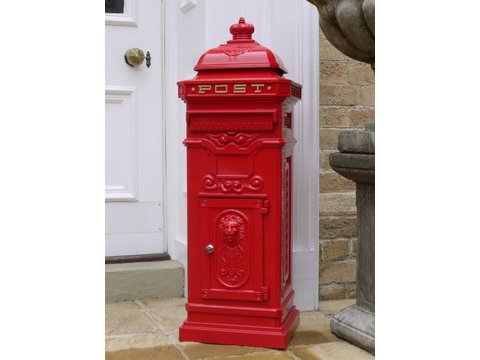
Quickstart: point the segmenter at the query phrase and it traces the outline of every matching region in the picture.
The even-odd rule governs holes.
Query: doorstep
[[[110,303],[122,301],[131,301],[149,297],[161,299],[169,299],[183,296],[184,292],[184,269],[183,265],[176,261],[172,260],[166,261],[142,262],[135,263],[111,264],[105,265],[105,299],[106,303]]]

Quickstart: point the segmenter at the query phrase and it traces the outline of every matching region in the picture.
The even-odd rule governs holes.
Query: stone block
[[[338,148],[340,152],[352,153],[356,153],[375,154],[375,131],[355,130],[344,130],[339,133],[338,144]]]
[[[364,129],[367,123],[374,121],[375,115],[375,109],[371,106],[356,105],[354,106],[324,105],[320,107],[320,129],[330,128],[357,129]]]
[[[371,105],[367,102],[370,100],[371,92],[368,88],[370,86],[360,87],[347,84],[341,85],[324,85],[320,84],[320,105],[357,105],[359,100],[363,100],[362,104]],[[363,91],[363,95],[361,97],[361,91]]]
[[[350,253],[349,248],[349,240],[345,239],[340,239],[336,240],[320,240],[320,253],[322,261],[332,261],[343,260],[349,257]]]
[[[375,105],[375,86],[371,85],[373,86],[362,86],[356,89],[360,90],[358,92],[359,95],[358,102],[359,105]]]
[[[364,129],[366,124],[371,121],[375,119],[375,110],[373,107],[358,106],[351,108],[350,115],[350,120],[349,124],[351,128],[355,128]]]
[[[343,284],[334,284],[332,285],[326,285],[320,286],[319,297],[320,295],[320,300],[331,300],[344,299],[345,297],[345,288]]]
[[[329,106],[320,106],[320,129],[329,128],[350,128],[350,111],[349,107]]]
[[[342,176],[337,173],[332,171],[333,172],[320,172],[320,192],[324,193],[335,192],[348,192],[355,191],[356,186],[354,182]]]
[[[349,70],[350,64],[346,63],[338,62],[322,62],[320,68],[320,83],[325,84],[347,84],[349,81]]]
[[[350,299],[354,299],[356,298],[356,294],[357,284],[355,283],[351,283],[349,284],[345,284],[345,297]]]
[[[332,215],[336,216],[343,215],[356,215],[356,200],[355,193],[354,192],[350,193],[328,193],[320,194],[320,216]]]
[[[367,85],[374,84],[375,78],[375,74],[371,68],[372,67],[368,64],[361,63],[356,61],[349,64],[348,69],[348,80],[350,84],[363,85]]]
[[[329,262],[325,262],[320,264],[320,272],[319,276],[320,280],[320,284],[328,284],[333,282],[338,284],[341,283],[351,283],[356,281],[356,260],[347,260],[345,261]]]
[[[351,239],[351,254],[354,258],[355,257],[358,255],[358,239]]]
[[[331,329],[334,334],[372,353],[375,353],[375,314],[362,308],[357,305],[353,305],[333,314],[331,322]]]
[[[319,224],[320,232],[320,239],[348,238],[355,237],[357,233],[357,218],[350,216],[343,216],[341,217],[320,217],[320,226]]]
[[[335,150],[321,150],[320,153],[320,171],[326,171],[331,170],[331,168],[329,160],[330,154],[334,153],[332,152],[338,152]]]
[[[375,178],[375,154],[348,153],[344,152],[333,152],[330,157],[330,164],[333,170],[339,173],[345,177],[359,183],[370,184],[374,184]]]
[[[182,265],[175,261],[168,261],[148,262],[117,264],[110,264],[105,266],[105,300],[107,303],[120,301],[141,299],[146,297],[171,298],[183,296],[184,282],[184,270]]]
[[[341,130],[335,129],[324,129],[320,131],[320,149],[323,150],[337,150],[338,146],[338,136]]]
[[[343,341],[338,341],[336,342],[326,343],[308,347],[299,347],[292,350],[297,357],[301,359],[310,360],[344,360],[348,359],[355,360],[374,360],[374,356],[371,354],[355,346]]]
[[[351,59],[342,53],[338,50],[325,38],[320,40],[320,58],[321,62],[326,61],[351,61]]]

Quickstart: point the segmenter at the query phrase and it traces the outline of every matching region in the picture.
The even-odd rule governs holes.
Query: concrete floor
[[[330,332],[329,321],[329,315],[354,303],[355,300],[322,301],[320,311],[302,313],[299,327],[287,350],[283,351],[263,348],[206,344],[178,341],[178,328],[186,317],[184,297],[166,300],[148,299],[125,302],[106,304],[105,317],[105,340],[106,360],[198,360],[202,359],[257,360],[263,359],[282,360],[292,359],[313,360],[361,360],[374,359],[373,355],[338,338]]]

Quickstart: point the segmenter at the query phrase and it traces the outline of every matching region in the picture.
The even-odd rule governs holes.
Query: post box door
[[[201,264],[201,295],[204,300],[213,299],[251,301],[264,301],[268,299],[268,288],[264,286],[263,269],[264,263],[263,254],[264,250],[263,227],[264,216],[268,213],[268,201],[261,199],[215,198],[200,198],[200,249],[202,259]]]

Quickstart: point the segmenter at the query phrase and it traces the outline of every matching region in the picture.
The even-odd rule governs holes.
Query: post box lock
[[[205,248],[205,252],[209,254],[213,253],[214,249],[214,246],[212,244],[208,244]]]

